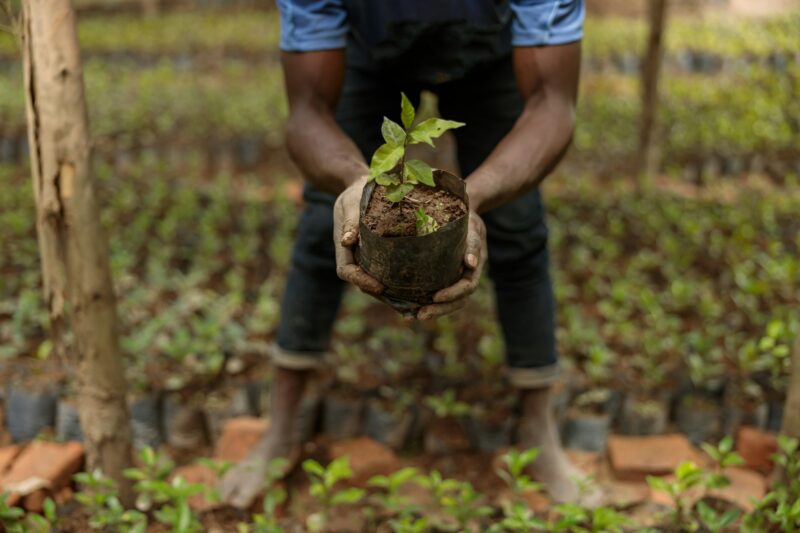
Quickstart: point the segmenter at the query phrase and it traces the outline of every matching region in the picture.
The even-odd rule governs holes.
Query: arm
[[[368,166],[355,144],[335,123],[334,113],[343,85],[345,53],[343,49],[306,52],[283,52],[281,56],[289,105],[289,117],[287,126],[286,143],[291,157],[301,170],[306,179],[321,190],[337,195],[360,178],[368,174]]]
[[[524,110],[512,129],[487,158],[467,179],[467,189],[472,207],[476,212],[481,213],[513,200],[537,186],[562,158],[572,139],[579,76],[580,54],[580,41],[563,45],[536,47],[515,47],[513,51],[513,65],[518,87],[525,102]]]
[[[452,312],[462,306],[466,297],[476,289],[487,257],[487,249],[484,225],[479,214],[510,201],[537,186],[562,158],[572,139],[577,89],[579,76],[580,46],[579,41],[569,44],[540,47],[525,46],[515,47],[513,51],[513,64],[518,87],[525,102],[524,110],[512,129],[478,168],[465,180],[470,201],[470,215],[465,262],[466,267],[464,277],[453,285],[438,292],[434,297],[434,304],[423,307],[416,317],[423,319],[435,317]]]
[[[359,200],[370,169],[356,145],[335,122],[334,113],[342,87],[344,72],[344,49],[296,53],[282,52],[282,59],[289,105],[289,118],[287,126],[286,142],[290,155],[308,180],[319,189],[337,195],[334,211],[334,238],[338,276],[368,292],[376,294],[383,290],[382,285],[355,264],[352,250],[358,239]]]

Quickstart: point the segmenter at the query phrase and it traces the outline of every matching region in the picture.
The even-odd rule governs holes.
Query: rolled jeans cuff
[[[553,385],[561,378],[562,372],[562,367],[557,363],[541,367],[529,368],[522,368],[508,367],[507,374],[511,385],[520,389],[528,389],[541,388]]]
[[[319,368],[323,363],[325,352],[304,352],[288,350],[282,348],[276,344],[272,344],[270,352],[270,357],[272,364],[278,367],[290,370],[311,370]]]

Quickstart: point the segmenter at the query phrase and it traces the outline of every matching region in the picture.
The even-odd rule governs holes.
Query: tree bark
[[[131,463],[131,434],[126,399],[126,384],[123,364],[118,342],[116,304],[109,266],[106,239],[101,227],[90,167],[90,136],[74,10],[70,0],[23,0],[22,39],[27,121],[33,186],[36,203],[36,222],[42,266],[44,295],[50,317],[55,347],[63,349],[62,337],[68,320],[74,334],[74,344],[66,353],[71,372],[75,376],[79,415],[85,438],[88,469],[98,469],[118,483],[123,501],[131,502],[130,482],[121,474]]]
[[[666,13],[668,0],[649,0],[648,8],[649,35],[646,52],[641,65],[641,101],[640,140],[637,167],[637,171],[641,181],[640,185],[646,187],[649,183],[652,176],[657,172],[660,156],[660,148],[657,143],[656,132],[659,95],[659,80],[663,55],[663,38],[667,17]]]
[[[798,334],[794,344],[788,385],[781,431],[785,435],[794,438],[800,439],[800,334]]]

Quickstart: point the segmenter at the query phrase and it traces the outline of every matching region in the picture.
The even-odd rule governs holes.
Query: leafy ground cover
[[[554,401],[565,439],[571,446],[600,450],[610,431],[651,435],[679,429],[697,443],[733,436],[742,423],[775,430],[780,423],[791,342],[798,332],[796,303],[800,298],[800,199],[795,193],[799,118],[795,15],[764,21],[675,21],[663,109],[665,167],[673,185],[687,169],[698,184],[717,173],[758,174],[770,165],[774,183],[766,188],[740,183],[735,194],[676,194],[673,187],[641,195],[627,187],[616,171],[635,147],[637,103],[631,55],[642,43],[640,23],[590,20],[587,30],[587,64],[573,158],[546,187],[558,306],[558,338],[568,378]],[[128,362],[132,407],[140,444],[163,445],[182,463],[195,461],[231,415],[268,413],[266,358],[280,311],[279,301],[299,208],[299,183],[279,147],[286,110],[275,52],[275,13],[170,13],[163,18],[89,17],[80,24],[89,104],[97,140],[96,169],[122,321],[123,348]],[[72,519],[119,531],[141,531],[145,520],[154,531],[190,531],[221,524],[246,531],[278,531],[280,527],[330,528],[342,517],[367,511],[366,530],[425,531],[433,529],[607,531],[645,527],[625,508],[532,510],[517,498],[530,487],[519,468],[534,452],[505,455],[499,478],[485,455],[431,467],[431,450],[450,458],[465,450],[494,450],[512,442],[516,403],[502,377],[503,348],[486,281],[462,314],[409,328],[384,306],[354,291],[347,292],[332,344],[332,367],[315,385],[304,411],[318,413],[317,423],[304,422],[307,437],[320,431],[341,439],[363,431],[417,459],[414,472],[400,469],[354,491],[344,490],[350,466],[315,454],[285,492],[277,485],[254,516],[226,511],[201,514],[187,504],[191,496],[212,495],[194,482],[175,480],[166,458],[145,452],[135,473],[144,509],[126,513],[117,505],[114,486],[92,473],[82,473]],[[62,439],[76,435],[65,374],[47,339],[29,180],[23,164],[0,165],[0,373],[9,385],[4,396],[6,427],[17,427],[22,413],[26,435]],[[653,484],[676,503],[674,513],[654,521],[660,528],[767,531],[797,527],[797,484],[782,483],[748,516],[695,494],[717,490],[725,466],[736,462],[725,439],[703,464],[684,466]],[[0,87],[0,160],[24,161],[21,79],[10,64]],[[8,531],[45,531],[54,518],[49,505],[40,519],[0,504],[0,519]],[[685,51],[724,60],[724,69],[684,68]],[[784,442],[781,462],[796,475],[796,444]],[[493,498],[502,485],[482,485],[476,478],[508,483],[510,498],[504,505]],[[205,428],[179,427],[187,412]],[[426,495],[423,501],[404,501],[405,490]],[[0,54],[10,58],[10,41],[0,41]],[[595,178],[604,168],[611,179]]]

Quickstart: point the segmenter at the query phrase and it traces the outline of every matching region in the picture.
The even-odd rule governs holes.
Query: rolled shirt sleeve
[[[277,0],[277,4],[280,14],[280,49],[289,52],[303,52],[345,48],[349,28],[347,13],[344,4],[344,0]]]
[[[510,0],[510,6],[513,13],[512,30],[512,46],[541,46],[565,44],[581,40],[583,35],[583,23],[585,15],[584,0]]]

